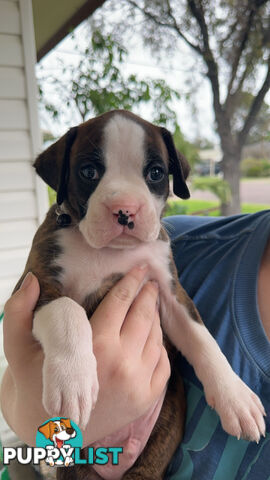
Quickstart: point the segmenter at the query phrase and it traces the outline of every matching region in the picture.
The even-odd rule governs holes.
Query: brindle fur
[[[22,276],[14,288],[14,292],[19,289],[27,273],[30,271],[38,278],[40,286],[40,296],[37,304],[36,309],[63,295],[62,288],[59,278],[62,269],[53,264],[55,260],[62,252],[61,247],[57,242],[56,238],[56,234],[59,228],[56,223],[56,210],[57,206],[53,205],[48,212],[45,220],[37,231],[33,239],[31,251],[27,260],[26,266]]]

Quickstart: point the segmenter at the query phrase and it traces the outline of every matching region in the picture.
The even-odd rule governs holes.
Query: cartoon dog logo
[[[63,449],[67,451],[71,446],[65,442],[75,437],[77,433],[71,424],[70,419],[66,418],[61,418],[58,420],[50,420],[38,428],[38,431],[44,435],[46,439],[50,440],[54,444],[54,448],[51,445],[47,446],[47,449],[51,450],[55,448],[59,449]],[[49,455],[47,456],[46,461],[50,466],[59,465],[63,465],[68,466],[75,462],[71,456],[65,456],[65,461],[60,459],[54,460],[53,456]]]

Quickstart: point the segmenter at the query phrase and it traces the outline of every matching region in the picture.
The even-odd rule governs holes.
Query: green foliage
[[[230,196],[231,194],[229,184],[220,177],[194,177],[192,181],[192,190],[206,190],[212,193],[218,198],[221,203],[226,203],[230,201]]]
[[[231,131],[236,134],[241,131],[256,97],[267,73],[269,48],[269,1],[265,0],[251,1],[216,0],[190,1],[168,0],[164,1],[156,0],[128,0],[121,2],[117,0],[110,0],[97,15],[96,25],[101,24],[100,17],[114,8],[121,15],[115,15],[115,19],[121,18],[116,27],[112,22],[101,23],[107,31],[117,28],[119,35],[125,36],[126,31],[137,31],[142,37],[145,45],[150,48],[153,55],[160,59],[161,51],[166,52],[168,59],[180,51],[185,57],[185,52],[182,47],[184,41],[190,48],[190,57],[194,59],[193,68],[186,73],[186,85],[192,101],[193,95],[197,93],[199,83],[198,74],[209,79],[213,93],[218,94],[213,103],[217,121],[219,115],[224,114],[226,119],[230,119]],[[221,112],[220,106],[221,96],[224,99]],[[256,108],[256,116],[254,110],[254,121],[258,112]],[[196,56],[192,57],[192,51]]]
[[[269,160],[262,158],[263,159],[253,158],[246,158],[241,161],[241,172],[243,177],[266,177],[270,176],[270,164]]]
[[[89,30],[85,38],[76,39],[75,33],[73,37],[74,47],[78,57],[78,62],[67,66],[59,57],[58,62],[62,74],[50,78],[51,84],[58,99],[53,103],[47,99],[42,86],[44,81],[48,81],[47,75],[40,83],[39,93],[41,103],[48,113],[55,119],[60,117],[65,118],[68,124],[74,123],[74,111],[81,121],[86,121],[90,116],[95,116],[114,109],[132,110],[142,104],[150,104],[153,111],[152,121],[158,124],[174,126],[176,122],[176,116],[170,105],[173,100],[180,98],[179,92],[169,87],[163,79],[139,79],[137,75],[133,74],[127,76],[122,73],[121,65],[125,63],[128,52],[114,34],[103,35],[99,30],[94,30],[90,36],[91,41],[88,40]],[[83,43],[86,47],[82,48]]]
[[[175,200],[169,200],[166,205],[165,210],[163,216],[183,215],[189,214],[188,213],[188,207],[186,203],[186,202]]]
[[[56,141],[56,137],[49,131],[43,131],[42,133],[43,139],[43,143],[49,142],[52,143],[54,141]]]
[[[164,213],[164,217],[168,216],[177,215],[187,215],[210,216],[216,216],[220,215],[220,207],[218,203],[213,201],[208,201],[196,199],[182,200],[174,200],[170,199],[167,201],[166,208]]]
[[[49,203],[50,206],[54,204],[55,202],[56,204],[56,192],[50,187],[48,187]]]
[[[183,134],[178,125],[177,125],[174,132],[173,136],[176,148],[185,156],[189,163],[192,169],[193,169],[194,165],[200,161],[197,147],[193,144],[189,142],[185,139]]]
[[[268,210],[270,210],[270,205],[268,204],[255,204],[243,203],[241,206],[241,213],[246,214],[251,213],[255,213],[259,211]]]
[[[258,112],[256,120],[249,133],[246,143],[248,144],[252,144],[266,140],[269,136],[270,120],[270,106],[265,102],[263,102],[259,112]],[[238,130],[242,127],[254,101],[255,98],[253,94],[247,91],[241,91],[238,95],[238,105],[234,112],[232,116],[232,125],[234,130]]]

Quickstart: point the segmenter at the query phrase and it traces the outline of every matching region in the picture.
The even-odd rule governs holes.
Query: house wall
[[[4,304],[22,273],[29,251],[34,233],[43,218],[48,207],[48,200],[47,189],[44,183],[37,178],[31,165],[36,155],[41,149],[41,138],[38,119],[37,102],[37,90],[35,80],[35,48],[31,0],[0,0],[0,315]],[[0,433],[3,444],[13,444],[19,440],[10,431],[0,415]],[[0,325],[0,380],[6,364],[3,353],[2,340],[2,329]]]
[[[34,232],[41,221],[48,206],[46,187],[36,177],[31,165],[36,155],[40,150],[40,132],[38,122],[35,76],[34,72],[35,58],[35,50],[31,0],[0,0],[0,169],[0,313],[4,303],[9,296],[24,267]]]

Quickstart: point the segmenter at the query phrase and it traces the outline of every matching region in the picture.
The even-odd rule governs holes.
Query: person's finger
[[[160,352],[160,356],[156,366],[153,372],[151,380],[151,388],[153,396],[157,397],[161,394],[165,387],[169,379],[171,372],[170,364],[167,352],[164,346],[162,346]]]
[[[126,274],[122,279],[117,282],[104,298],[92,316],[90,321],[94,332],[94,334],[110,334],[111,330],[120,332],[122,324],[131,305],[135,298],[140,287],[146,276],[148,269],[148,265],[142,265],[144,266],[135,267]],[[99,321],[101,317],[103,321]]]
[[[32,328],[33,314],[40,292],[39,284],[37,279],[30,271],[25,278],[19,290],[15,292],[12,296],[6,303],[4,310],[3,328],[4,336],[4,347],[7,358],[13,351],[16,356],[20,357],[20,350],[25,353],[25,348],[36,341],[32,334]]]
[[[156,309],[155,317],[150,331],[147,339],[145,343],[141,358],[144,365],[148,367],[149,375],[152,377],[154,371],[157,365],[160,360],[161,353],[163,346],[163,336],[160,324],[160,319],[158,311]]]
[[[142,354],[142,360],[146,362],[146,363],[150,360],[151,356],[154,351],[160,351],[163,343],[163,335],[160,323],[160,319],[158,310],[156,308],[156,310],[153,323],[150,331],[146,341],[144,347]]]
[[[155,282],[147,282],[142,288],[132,304],[121,329],[120,336],[122,342],[128,341],[128,344],[130,349],[140,353],[144,350],[145,344],[150,333],[156,313],[156,308],[158,293],[158,288]]]

